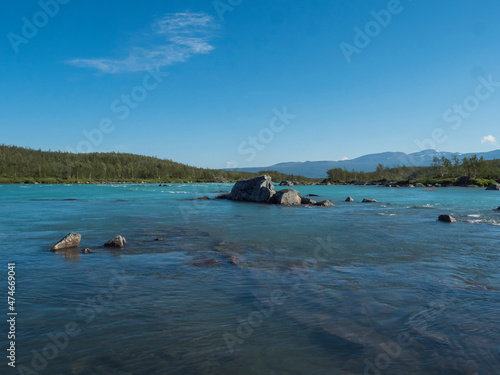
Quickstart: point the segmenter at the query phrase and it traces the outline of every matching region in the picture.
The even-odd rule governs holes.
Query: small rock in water
[[[194,266],[207,266],[212,265],[218,262],[216,259],[213,259],[205,261],[201,262],[197,262],[191,264]]]
[[[377,201],[375,199],[371,198],[366,199],[366,198],[361,201],[364,203],[376,203]]]
[[[218,195],[212,199],[228,199],[228,194],[222,194]]]
[[[349,196],[350,197],[347,197],[345,201],[348,202],[352,202],[355,200],[353,198]]]
[[[165,238],[156,238],[155,241],[165,241]]]
[[[81,240],[81,234],[75,233],[76,232],[71,232],[62,239],[55,245],[51,248],[51,251],[54,251],[62,249],[78,247],[79,244]]]
[[[117,236],[116,236],[111,239],[104,244],[105,247],[111,247],[122,248],[126,242],[125,238],[119,235]]]
[[[301,204],[311,204],[313,205],[317,203],[317,202],[309,198],[303,197],[301,199]]]
[[[196,198],[193,200],[207,200],[211,199],[207,196],[203,196],[203,197]]]
[[[496,209],[499,210],[500,210],[500,206]]]
[[[438,219],[440,221],[444,222],[453,223],[457,221],[456,219],[449,215],[440,215]]]
[[[85,248],[83,251],[84,254],[88,254],[92,252],[93,251],[89,248]]]
[[[305,196],[310,197],[316,197],[320,195],[315,194],[308,194]]]
[[[485,189],[488,190],[500,190],[500,184],[496,183],[491,185],[490,185]]]
[[[236,257],[237,256],[231,255],[230,259],[231,258],[230,264],[231,263],[237,265],[240,263],[238,261]]]
[[[324,200],[326,201],[321,201],[314,204],[314,206],[328,207],[332,207],[335,205],[328,200]]]

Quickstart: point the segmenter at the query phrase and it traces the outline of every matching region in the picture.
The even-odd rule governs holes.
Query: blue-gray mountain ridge
[[[317,161],[295,162],[288,162],[280,163],[266,167],[230,168],[234,170],[252,172],[256,172],[268,170],[273,170],[287,174],[301,175],[306,177],[315,178],[325,178],[328,170],[334,168],[340,168],[349,170],[369,172],[375,171],[378,164],[382,164],[386,167],[407,166],[431,166],[434,157],[445,157],[451,160],[454,155],[460,159],[475,155],[479,158],[482,157],[486,160],[500,159],[500,149],[488,152],[478,153],[460,153],[444,152],[430,149],[408,154],[401,152],[388,152],[365,155],[354,159],[337,161]]]

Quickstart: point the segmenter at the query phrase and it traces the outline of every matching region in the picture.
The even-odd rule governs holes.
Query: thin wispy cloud
[[[496,147],[496,148],[500,148],[500,146],[496,138],[492,135],[487,135],[489,136],[485,136],[481,141],[481,143],[489,143]]]
[[[125,57],[119,58],[80,58],[67,61],[68,64],[83,68],[93,68],[105,73],[115,73],[143,71],[153,67],[170,65],[185,61],[192,56],[198,54],[206,54],[215,49],[209,42],[218,26],[213,17],[204,13],[193,13],[187,12],[169,14],[153,23],[150,31],[138,37],[141,45],[131,47]]]

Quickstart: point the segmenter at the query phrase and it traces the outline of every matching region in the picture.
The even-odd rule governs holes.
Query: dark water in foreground
[[[6,356],[0,364],[1,374],[417,374],[498,374],[500,366],[500,210],[500,193],[481,189],[451,188],[429,192],[418,189],[326,186],[298,187],[303,195],[313,193],[336,204],[334,208],[284,207],[223,201],[191,201],[187,199],[203,195],[214,196],[231,188],[228,184],[173,185],[169,187],[126,185],[79,186],[0,185],[0,257],[4,281],[7,277],[7,262],[16,262],[16,369],[8,368]],[[71,230],[83,234],[80,251],[48,252],[52,245]],[[126,236],[127,244],[123,250],[108,250],[101,245],[116,234]],[[460,221],[453,224],[436,222],[438,215],[450,213]],[[8,324],[4,322],[1,346],[6,353]],[[4,309],[7,313],[7,282],[3,282]],[[379,204],[358,203],[362,198],[376,198]],[[94,250],[90,255],[80,252],[85,246]],[[357,202],[342,202],[350,194]]]

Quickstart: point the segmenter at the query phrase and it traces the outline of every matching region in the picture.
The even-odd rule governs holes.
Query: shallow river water
[[[16,369],[8,367],[6,356],[0,366],[2,374],[431,374],[497,374],[500,367],[500,209],[500,193],[479,188],[439,188],[435,190],[350,186],[297,186],[302,195],[317,194],[316,200],[330,199],[336,207],[287,207],[216,200],[189,200],[201,196],[213,197],[231,189],[231,184],[107,185],[0,185],[0,255],[3,280],[7,280],[7,263],[15,262],[16,282]],[[83,234],[79,250],[67,250],[54,254],[48,250],[71,230]],[[122,250],[103,248],[104,242],[120,233],[128,242]],[[436,221],[440,214],[452,214],[459,222],[451,224]],[[3,282],[4,309],[7,313],[7,282]],[[7,349],[7,322],[1,348]],[[375,198],[379,203],[361,203],[362,198]],[[356,202],[343,202],[350,195]],[[83,248],[94,250],[84,255]]]

